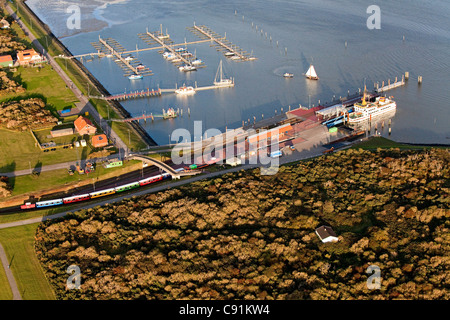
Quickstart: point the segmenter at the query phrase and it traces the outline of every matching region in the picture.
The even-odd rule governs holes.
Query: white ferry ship
[[[366,102],[366,90],[364,90],[364,94],[361,102],[354,105],[354,111],[348,115],[348,122],[351,124],[360,123],[366,120],[370,120],[374,117],[378,116],[385,113],[391,112],[396,109],[396,102],[392,100],[393,96],[388,98],[381,96],[382,97],[377,97],[375,102]]]

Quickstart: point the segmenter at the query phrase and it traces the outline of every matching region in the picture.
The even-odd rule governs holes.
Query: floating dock
[[[204,25],[200,26],[196,26],[194,22],[194,27],[188,27],[187,29],[197,36],[203,40],[212,42],[217,51],[222,51],[226,57],[228,57],[231,59],[239,61],[249,61],[258,59],[237,46],[232,43],[226,39],[226,36],[223,37]]]
[[[120,45],[117,41],[111,38],[102,39],[99,35],[99,42],[91,43],[94,48],[96,48],[99,53],[103,53],[106,56],[115,58],[115,62],[123,69],[125,73],[124,76],[128,77],[134,75],[148,76],[153,74],[151,70],[143,65],[140,61],[133,57],[129,54],[124,58],[125,51],[126,52],[124,47]]]

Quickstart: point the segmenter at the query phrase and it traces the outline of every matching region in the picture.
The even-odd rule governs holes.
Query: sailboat
[[[233,78],[229,78],[229,79],[223,77],[223,73],[222,60],[221,60],[218,67],[215,78],[214,83],[215,86],[227,86],[229,87],[234,86],[234,82]]]
[[[317,80],[320,78],[317,75],[317,74],[313,65],[311,64],[309,69],[308,70],[305,75],[306,77],[307,78],[311,80]]]

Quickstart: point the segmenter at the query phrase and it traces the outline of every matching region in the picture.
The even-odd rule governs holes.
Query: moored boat
[[[182,65],[184,66],[180,66],[179,69],[181,71],[185,72],[196,71],[197,69],[197,68],[191,65]]]
[[[191,86],[183,86],[176,90],[175,89],[175,93],[185,95],[191,94],[195,94],[196,93],[195,89]]]
[[[222,61],[223,60],[221,60],[218,67],[215,78],[214,83],[215,86],[226,86],[231,87],[229,86],[234,86],[234,82],[233,78],[224,78],[223,72]]]
[[[134,75],[130,75],[128,78],[128,79],[133,80],[142,79],[143,77],[142,75],[138,74],[132,74]]]
[[[366,101],[366,93],[364,89],[364,94],[361,103],[355,103],[353,107],[354,111],[348,115],[348,121],[350,124],[354,124],[363,122],[379,116],[396,110],[396,102],[392,99],[393,97],[388,98],[383,96],[377,97],[374,102],[370,102]]]

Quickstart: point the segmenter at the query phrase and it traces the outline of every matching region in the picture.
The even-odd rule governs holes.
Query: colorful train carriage
[[[36,207],[39,208],[46,207],[55,206],[63,204],[63,200],[61,199],[53,199],[55,200],[41,201],[36,203]]]
[[[116,192],[115,188],[109,188],[111,189],[100,190],[102,191],[93,192],[89,194],[91,198],[96,198],[113,194],[117,193]]]
[[[135,182],[124,185],[120,185],[122,186],[115,187],[115,191],[118,192],[122,192],[137,188],[140,186],[139,182]]]
[[[163,176],[162,175],[159,175],[155,176],[140,180],[139,182],[140,186],[144,186],[153,183],[163,180]]]
[[[63,198],[63,200],[64,204],[68,204],[77,202],[89,200],[90,199],[90,195],[88,194],[84,194],[82,195],[78,195],[76,196]]]

